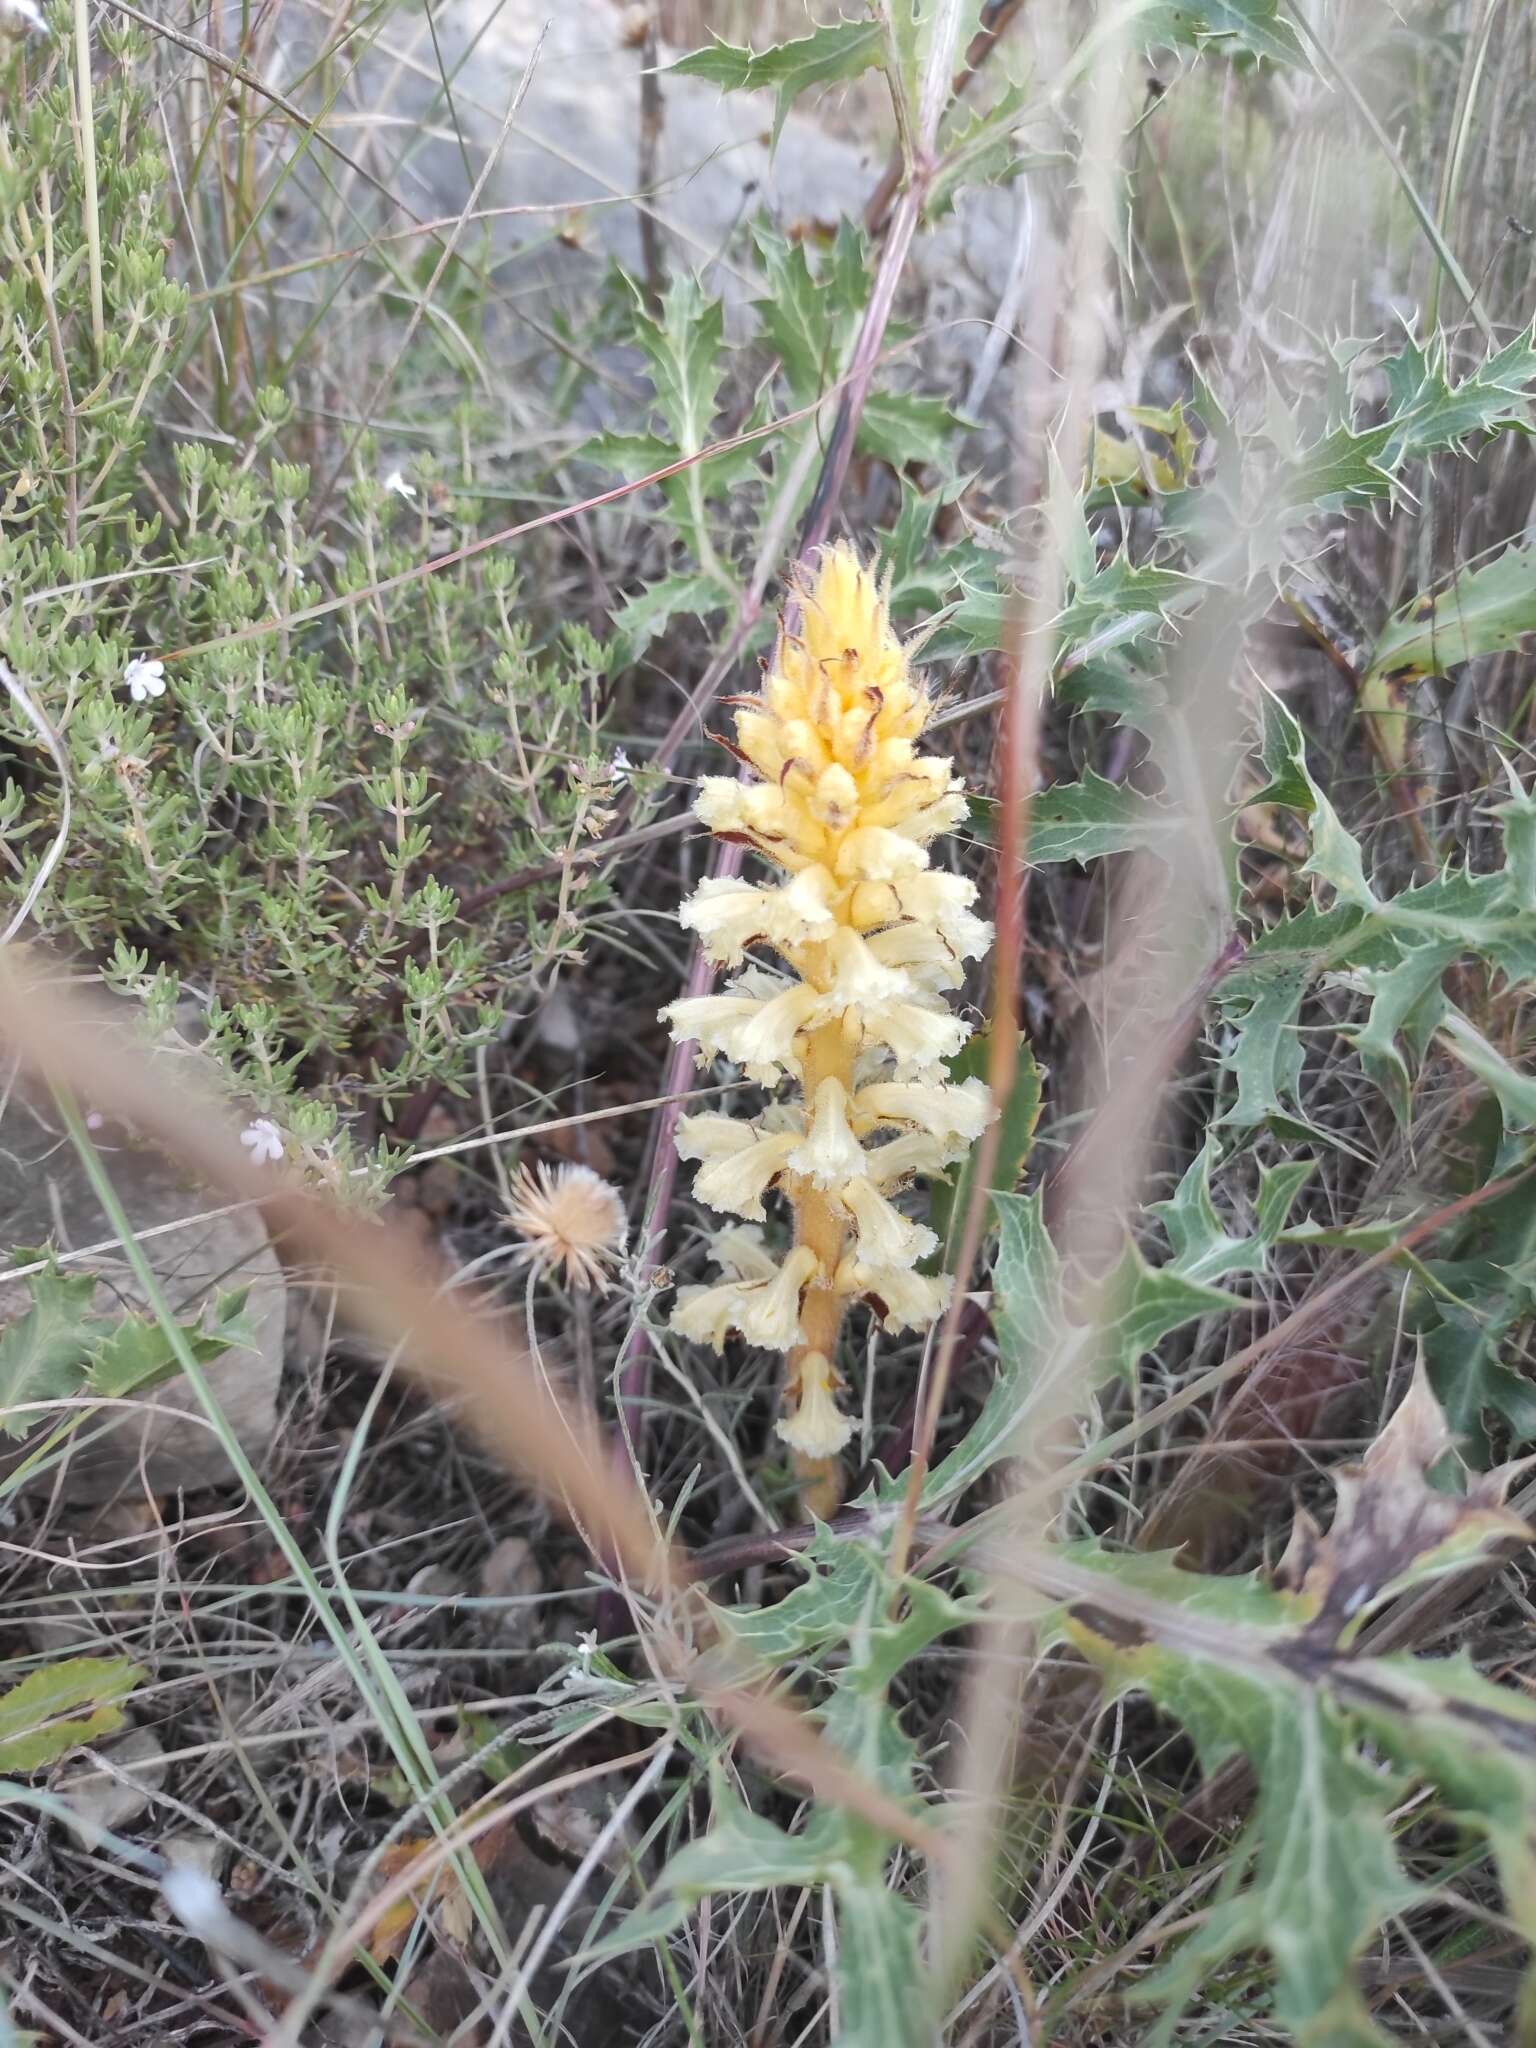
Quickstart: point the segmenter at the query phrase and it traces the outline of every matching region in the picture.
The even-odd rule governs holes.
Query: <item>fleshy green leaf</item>
[[[143,1669],[126,1658],[77,1657],[62,1660],[32,1673],[0,1697],[0,1772],[27,1774],[49,1767],[75,1747],[116,1731],[123,1724],[122,1702],[145,1675]]]
[[[884,33],[879,23],[846,21],[818,28],[809,36],[773,46],[758,52],[717,39],[709,46],[691,52],[671,67],[676,74],[704,79],[725,90],[770,91],[776,96],[772,138],[776,145],[786,116],[797,97],[816,87],[850,80],[881,63],[885,53]]]

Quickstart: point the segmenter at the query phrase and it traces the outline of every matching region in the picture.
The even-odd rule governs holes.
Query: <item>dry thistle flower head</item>
[[[513,1173],[508,1222],[525,1241],[517,1253],[519,1262],[531,1264],[541,1271],[557,1271],[568,1284],[584,1291],[607,1292],[606,1268],[622,1254],[628,1230],[620,1192],[588,1166],[566,1163],[552,1169],[542,1163],[531,1170],[522,1165]]]
[[[675,1038],[735,1061],[764,1086],[798,1083],[798,1103],[774,1103],[752,1124],[709,1113],[680,1119],[679,1152],[700,1163],[695,1191],[716,1210],[761,1219],[765,1192],[779,1186],[795,1209],[795,1244],[783,1263],[769,1257],[757,1232],[729,1229],[716,1244],[724,1280],[681,1293],[672,1327],[719,1348],[728,1331],[789,1354],[786,1388],[793,1406],[779,1433],[811,1462],[836,1456],[853,1427],[836,1407],[836,1341],[847,1304],[864,1300],[889,1330],[926,1328],[947,1302],[950,1280],[916,1270],[937,1240],[891,1200],[916,1175],[937,1173],[964,1156],[993,1115],[984,1085],[948,1082],[943,1065],[970,1033],[944,999],[990,942],[990,927],[972,913],[973,884],[929,865],[929,842],[961,821],[966,801],[950,761],[915,750],[932,706],[891,626],[881,587],[848,545],[829,547],[802,598],[798,631],[782,631],[759,697],[737,701],[737,751],[760,779],[703,778],[695,812],[714,833],[746,843],[781,872],[775,882],[706,878],[679,912],[712,962],[736,971],[720,993],[674,1002],[665,1012]],[[771,950],[783,967],[749,964],[748,948]]]

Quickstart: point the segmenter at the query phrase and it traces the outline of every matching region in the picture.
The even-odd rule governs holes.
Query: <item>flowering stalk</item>
[[[699,1164],[695,1193],[714,1210],[761,1221],[765,1193],[778,1186],[794,1209],[794,1242],[782,1264],[768,1253],[759,1230],[731,1226],[714,1241],[722,1282],[681,1292],[671,1326],[681,1334],[723,1348],[728,1332],[788,1354],[781,1434],[823,1505],[836,1497],[836,1461],[854,1427],[838,1406],[837,1344],[847,1306],[865,1301],[888,1331],[926,1328],[946,1305],[951,1279],[916,1270],[938,1244],[933,1232],[905,1216],[891,1198],[916,1175],[939,1173],[966,1154],[993,1115],[984,1084],[946,1082],[942,1064],[970,1034],[943,996],[990,943],[991,928],[972,913],[973,884],[929,866],[928,843],[962,819],[966,801],[950,760],[915,752],[932,707],[891,627],[883,593],[845,543],[827,549],[803,598],[799,632],[782,630],[760,696],[736,701],[737,754],[761,780],[703,777],[695,813],[717,836],[744,843],[782,872],[780,881],[705,878],[679,914],[713,964],[737,970],[721,993],[673,1002],[664,1013],[676,1040],[731,1059],[767,1089],[792,1081],[796,1095],[769,1102],[751,1124],[713,1113],[679,1120],[678,1152]],[[747,961],[749,947],[777,954],[779,969]]]

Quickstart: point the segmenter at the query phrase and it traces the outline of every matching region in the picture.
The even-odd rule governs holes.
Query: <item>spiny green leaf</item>
[[[145,1675],[143,1669],[126,1658],[77,1657],[63,1660],[32,1673],[0,1697],[0,1772],[29,1774],[50,1766],[75,1747],[116,1731],[123,1724],[122,1702]]]
[[[962,188],[1008,183],[1026,169],[1041,170],[1070,160],[1060,153],[1030,151],[1020,144],[1017,131],[1032,103],[1033,93],[1028,84],[1008,85],[991,108],[977,109],[963,102],[960,119],[943,139],[941,160],[925,194],[925,214],[929,222],[941,218]]]
[[[1462,450],[1470,438],[1511,428],[1530,432],[1531,418],[1527,388],[1536,377],[1536,331],[1526,331],[1454,384],[1448,376],[1445,335],[1437,332],[1425,346],[1411,332],[1401,351],[1380,364],[1388,385],[1391,434],[1381,460],[1388,467],[1444,449]]]
[[[1204,1237],[1185,1236],[1181,1256],[1160,1267],[1153,1267],[1128,1243],[1108,1292],[1109,1310],[1099,1332],[1072,1324],[1066,1314],[1058,1256],[1044,1225],[1041,1194],[993,1196],[999,1223],[993,1314],[999,1357],[998,1375],[979,1415],[960,1443],[930,1474],[922,1497],[930,1507],[956,1496],[1013,1449],[1024,1430],[1044,1372],[1129,1376],[1141,1357],[1175,1329],[1210,1313],[1229,1313],[1243,1305],[1240,1298],[1208,1283],[1199,1270],[1199,1251],[1233,1271],[1260,1271],[1266,1246],[1277,1235],[1296,1182],[1293,1174],[1283,1188],[1271,1191],[1264,1205],[1263,1238],[1250,1255],[1217,1254]]]
[[[871,1545],[820,1530],[803,1559],[811,1574],[806,1582],[769,1607],[735,1607],[720,1612],[721,1625],[766,1665],[775,1669],[833,1644],[847,1645],[846,1680],[852,1692],[878,1701],[892,1676],[937,1637],[971,1620],[976,1610],[973,1602],[956,1599],[925,1581],[911,1580],[897,1604],[881,1553]]]
[[[917,2048],[933,2039],[928,1988],[920,1964],[918,1938],[920,1919],[916,1906],[880,1881],[846,1886],[839,1893],[837,1910],[839,2010],[837,2048]]]
[[[942,399],[922,394],[873,391],[866,398],[859,436],[861,446],[899,470],[917,462],[949,474],[954,468],[954,450],[961,423]]]
[[[0,1429],[13,1438],[24,1436],[38,1419],[32,1404],[68,1398],[80,1391],[88,1358],[100,1333],[100,1323],[89,1313],[97,1282],[93,1275],[67,1276],[52,1265],[31,1280],[32,1306],[0,1334]]]
[[[1184,573],[1150,565],[1133,565],[1122,552],[1094,574],[1078,582],[1056,623],[1063,653],[1091,644],[1096,655],[1134,638],[1197,602],[1203,586]]]
[[[1023,1172],[1040,1113],[1042,1076],[1027,1037],[1020,1033],[1014,1084],[1000,1114],[1001,1125],[988,1192],[1013,1193]],[[929,1197],[930,1221],[942,1244],[945,1267],[950,1266],[959,1247],[959,1235],[971,1201],[979,1145],[968,1155],[954,1184],[936,1178],[932,1183]],[[991,1029],[974,1034],[947,1067],[952,1082],[987,1078],[991,1056]]]
[[[90,1359],[87,1383],[90,1393],[109,1400],[143,1390],[174,1375],[180,1369],[170,1335],[154,1317],[128,1313],[100,1340]],[[249,1290],[240,1290],[219,1300],[209,1329],[191,1321],[178,1323],[178,1330],[200,1364],[213,1363],[233,1348],[252,1345],[256,1334],[242,1313]]]
[[[1426,1304],[1426,1316],[1419,1326],[1432,1383],[1454,1434],[1478,1463],[1489,1455],[1487,1416],[1496,1414],[1509,1426],[1516,1444],[1536,1443],[1536,1382],[1502,1356],[1506,1346],[1515,1354],[1520,1329],[1536,1316],[1536,1204],[1528,1187],[1521,1186],[1476,1210],[1463,1224],[1461,1238],[1443,1259],[1426,1261],[1425,1271],[1438,1290]]]
[[[885,53],[884,34],[879,22],[848,22],[819,27],[809,36],[773,46],[758,52],[717,39],[710,46],[691,52],[671,67],[674,73],[708,80],[724,90],[770,91],[776,94],[772,138],[776,145],[788,112],[798,96],[815,87],[850,80],[881,63]]]
[[[1506,1122],[1511,1129],[1528,1130],[1536,1125],[1536,1077],[1515,1068],[1462,1014],[1447,1005],[1438,1033],[1448,1050],[1491,1089],[1506,1113]]]
[[[1168,851],[1183,825],[1179,814],[1156,798],[1122,783],[1111,783],[1090,769],[1079,783],[1054,785],[1037,793],[1031,802],[1028,859],[1037,864],[1064,861],[1083,862],[1133,850]]]
[[[616,671],[633,663],[678,615],[706,617],[720,610],[728,602],[729,594],[718,578],[704,571],[662,577],[623,601],[613,615],[612,668]]]
[[[1446,591],[1414,603],[1389,621],[1377,641],[1364,683],[1368,685],[1379,679],[1439,675],[1474,657],[1517,645],[1524,635],[1536,630],[1536,547],[1512,546],[1481,568],[1459,575]]]
[[[1280,12],[1277,0],[1155,0],[1138,10],[1136,26],[1143,41],[1234,48],[1284,64],[1302,64],[1304,51],[1293,27]]]
[[[1317,444],[1300,452],[1284,469],[1278,510],[1284,515],[1356,506],[1391,495],[1391,478],[1382,461],[1390,439],[1391,427],[1385,426],[1360,431],[1339,427]]]

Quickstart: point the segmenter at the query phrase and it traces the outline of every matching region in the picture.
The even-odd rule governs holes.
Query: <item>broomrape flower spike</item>
[[[671,1324],[681,1334],[722,1348],[729,1331],[787,1354],[782,1436],[827,1500],[853,1423],[838,1405],[837,1342],[847,1308],[863,1301],[889,1331],[927,1328],[947,1303],[951,1280],[915,1270],[937,1241],[890,1199],[918,1175],[940,1173],[966,1153],[994,1114],[984,1084],[948,1082],[943,1065],[970,1033],[944,998],[991,942],[991,927],[973,914],[974,885],[930,866],[929,844],[963,819],[966,798],[949,759],[916,752],[932,706],[890,624],[884,592],[849,545],[829,547],[801,598],[799,629],[783,627],[759,696],[736,701],[737,752],[757,778],[703,777],[694,809],[713,833],[746,844],[780,872],[772,882],[706,878],[678,913],[713,963],[735,971],[720,993],[673,1002],[663,1013],[677,1042],[697,1041],[702,1061],[721,1054],[769,1089],[789,1079],[798,1097],[769,1104],[750,1125],[713,1113],[679,1120],[679,1153],[700,1164],[694,1189],[708,1206],[741,1218],[762,1219],[764,1194],[777,1187],[794,1211],[794,1243],[782,1261],[769,1254],[761,1232],[734,1225],[713,1246],[722,1282],[681,1291]],[[774,968],[748,961],[749,948],[777,955]]]

